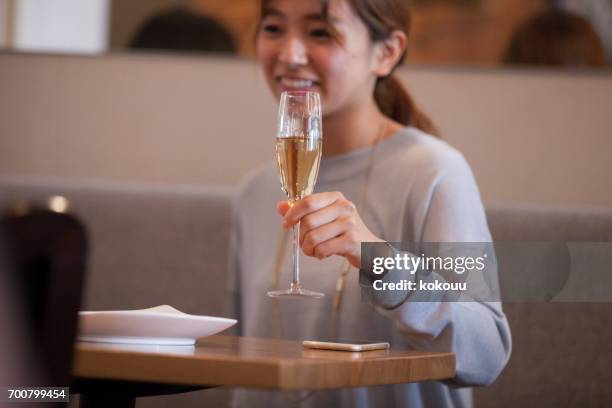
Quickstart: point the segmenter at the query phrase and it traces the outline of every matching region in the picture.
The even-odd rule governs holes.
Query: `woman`
[[[409,406],[471,406],[471,389],[457,387],[492,383],[507,362],[511,346],[509,327],[498,303],[470,302],[463,303],[413,302],[410,298],[380,299],[373,305],[361,301],[356,268],[360,268],[361,242],[489,242],[490,236],[479,194],[471,172],[461,154],[427,132],[435,132],[431,122],[418,109],[391,74],[403,60],[406,51],[409,17],[404,0],[264,0],[257,36],[257,56],[271,90],[278,99],[283,90],[312,90],[320,93],[323,106],[323,156],[315,193],[289,208],[280,190],[277,171],[273,162],[257,170],[242,185],[235,205],[232,255],[235,287],[243,335],[322,340],[332,337],[391,341],[393,347],[423,350],[451,350],[457,353],[457,377],[448,384],[433,382],[300,394],[248,391],[237,392],[236,401],[243,406],[369,406],[376,407]],[[301,263],[303,287],[327,294],[323,299],[271,300],[264,294],[274,287],[289,287],[289,256],[282,258],[283,248],[277,245],[280,225],[287,230],[301,220],[300,242],[304,255]],[[343,259],[352,265],[339,298],[334,289],[344,272]],[[276,271],[283,272],[279,281]]]

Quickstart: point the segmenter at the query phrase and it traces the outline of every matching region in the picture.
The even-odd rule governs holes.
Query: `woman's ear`
[[[406,49],[408,40],[406,34],[400,30],[395,30],[390,34],[388,38],[375,44],[375,65],[373,70],[374,74],[380,77],[385,77],[389,75],[400,61]]]

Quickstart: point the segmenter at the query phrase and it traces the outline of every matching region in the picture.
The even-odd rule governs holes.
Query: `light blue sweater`
[[[347,281],[337,331],[339,338],[390,341],[394,348],[451,351],[457,354],[457,377],[447,382],[428,382],[309,393],[283,393],[263,391],[239,390],[235,393],[235,405],[253,407],[292,406],[337,407],[472,407],[471,386],[490,384],[499,374],[509,359],[511,348],[510,329],[499,303],[471,302],[414,302],[409,299],[389,310],[362,301],[357,270],[352,270]],[[445,143],[414,128],[406,128],[378,144],[366,202],[360,215],[373,234],[390,242],[487,242],[491,239],[479,193],[472,172],[461,154]],[[283,199],[276,168],[270,163],[253,172],[242,185],[235,204],[230,277],[238,304],[237,317],[241,322],[241,334],[251,336],[325,340],[332,336],[332,306],[336,281],[343,260],[337,256],[320,261],[303,255],[301,265],[303,287],[327,294],[323,299],[280,300],[277,307],[265,294],[270,290],[280,228],[280,218],[275,209],[276,202]],[[372,147],[368,147],[322,160],[316,192],[339,191],[356,204],[359,200]],[[287,254],[279,288],[289,287],[290,277],[290,256]]]

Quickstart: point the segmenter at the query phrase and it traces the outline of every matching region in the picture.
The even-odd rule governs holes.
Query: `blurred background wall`
[[[0,54],[0,174],[21,174],[100,178],[132,181],[234,185],[253,167],[272,159],[275,115],[275,104],[268,92],[253,61],[247,59],[117,55],[93,57]],[[544,70],[477,70],[406,67],[399,73],[416,99],[439,125],[446,140],[461,150],[472,165],[486,201],[502,201],[612,206],[612,116],[612,77],[608,75],[557,72]]]
[[[498,66],[506,47],[517,26],[552,3],[571,10],[590,18],[602,37],[606,37],[605,27],[609,21],[602,20],[612,9],[608,10],[603,3],[610,0],[582,0],[578,2],[569,0],[488,0],[411,0],[413,5],[411,10],[413,23],[410,43],[409,62],[419,64],[472,65]],[[255,22],[259,13],[257,0],[231,0],[231,8],[222,0],[112,0],[112,10],[110,18],[110,49],[126,49],[138,30],[147,19],[172,7],[190,7],[199,13],[214,17],[232,32],[238,42],[241,56],[251,56],[253,52]],[[593,7],[585,3],[597,3]],[[608,48],[612,51],[610,43]]]
[[[236,41],[239,56],[252,56],[259,1],[253,0],[155,0],[90,0],[86,2],[79,0],[0,0],[0,47],[14,50],[79,53],[100,53],[110,50],[132,51],[134,39],[153,19],[163,17],[168,24],[172,11],[184,10],[193,18],[209,18],[222,25]],[[596,36],[601,39],[607,56],[607,64],[612,63],[612,2],[608,0],[405,0],[411,2],[412,28],[408,63],[423,64],[497,66],[501,64],[505,50],[518,27],[530,18],[544,10],[554,8],[581,16],[593,27]]]
[[[190,10],[195,15],[208,16],[222,24],[236,39],[240,56],[253,55],[254,31],[259,12],[256,0],[232,0],[230,4],[222,0],[91,0],[84,2],[77,0],[55,0],[44,2],[36,0],[0,0],[0,46],[20,50],[43,50],[50,52],[90,53],[111,50],[128,50],[132,41],[143,26],[154,17],[179,8]],[[530,17],[550,6],[582,15],[591,23],[607,49],[609,64],[612,60],[612,3],[608,0],[411,0],[412,29],[408,62],[420,64],[469,65],[490,66],[499,65],[504,51],[517,27]]]
[[[499,60],[503,49],[514,27],[523,19],[542,8],[547,0],[488,0],[484,1],[476,0],[445,1],[441,0],[413,0],[413,27],[410,60],[417,63],[496,64]],[[254,23],[259,12],[257,0],[232,0],[232,7],[227,7],[226,2],[219,0],[133,0],[129,2],[114,0],[112,6],[110,48],[126,48],[140,25],[148,18],[172,6],[191,6],[202,13],[213,16],[225,24],[239,40],[242,55],[252,55]]]

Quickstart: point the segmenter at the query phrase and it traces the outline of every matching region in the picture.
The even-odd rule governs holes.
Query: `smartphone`
[[[329,350],[359,352],[364,351],[388,349],[391,345],[387,342],[352,341],[342,342],[333,342],[311,341],[306,340],[302,342],[303,346],[307,348]]]

